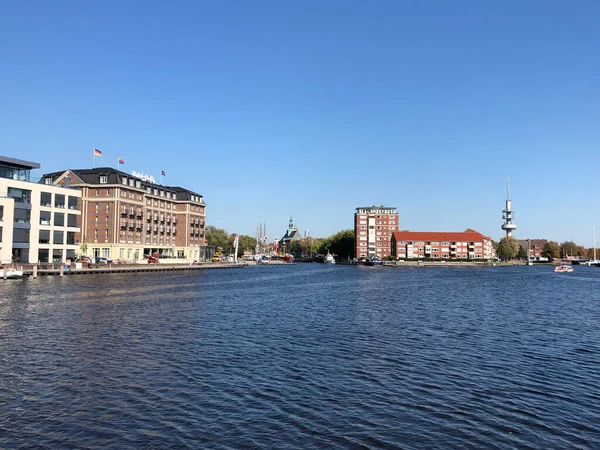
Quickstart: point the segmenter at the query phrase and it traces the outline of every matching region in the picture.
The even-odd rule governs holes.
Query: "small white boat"
[[[0,279],[4,279],[6,277],[7,279],[11,279],[22,278],[24,274],[22,268],[16,269],[18,268],[0,268]]]
[[[573,267],[565,264],[560,264],[562,265],[559,265],[554,268],[554,272],[561,273],[573,272]]]
[[[325,256],[324,261],[324,263],[327,264],[335,264],[335,260],[333,255],[329,253]]]

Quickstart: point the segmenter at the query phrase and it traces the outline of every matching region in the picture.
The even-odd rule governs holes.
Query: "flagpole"
[[[95,168],[95,163],[96,151],[94,147],[93,152],[93,168]]]

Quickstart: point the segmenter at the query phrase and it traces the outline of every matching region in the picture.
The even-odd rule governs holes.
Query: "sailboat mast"
[[[596,242],[595,227],[595,223],[593,226],[593,255],[594,263],[596,260]]]

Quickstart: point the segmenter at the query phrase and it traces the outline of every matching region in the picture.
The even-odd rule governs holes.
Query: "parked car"
[[[153,263],[155,264],[159,262],[159,254],[157,253],[152,253],[148,258],[148,263]]]
[[[96,260],[96,264],[105,265],[111,264],[113,263],[112,259],[110,259],[103,257],[97,257]]]

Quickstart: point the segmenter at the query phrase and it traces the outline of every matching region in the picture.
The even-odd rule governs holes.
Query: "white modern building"
[[[23,263],[60,263],[69,259],[73,260],[79,251],[80,244],[75,239],[80,230],[80,218],[81,192],[77,189],[69,188],[69,183],[59,186],[39,184],[31,180],[31,170],[41,168],[37,163],[0,156],[0,264]]]

